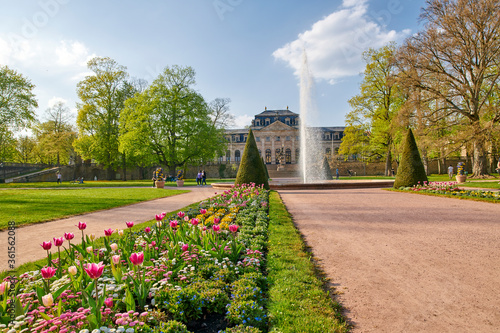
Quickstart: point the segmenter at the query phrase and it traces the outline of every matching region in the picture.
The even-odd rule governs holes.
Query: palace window
[[[288,147],[285,151],[285,163],[287,164],[291,164],[291,149],[289,148]]]
[[[238,162],[240,161],[240,152],[241,151],[237,150],[235,152],[235,161]]]
[[[260,137],[256,137],[256,142],[260,142]]]
[[[291,139],[291,137],[290,136],[286,136],[286,141],[290,141]]]
[[[271,164],[271,150],[269,149],[268,148],[265,152],[265,163],[267,164]]]
[[[277,136],[276,139],[276,141],[280,141],[280,136]]]
[[[281,153],[281,149],[279,148],[275,150],[275,158],[276,164],[280,164],[279,158]]]
[[[270,119],[268,118],[266,118],[265,121],[266,126],[270,124]]]
[[[226,161],[229,162],[230,162],[231,158],[231,152],[228,150],[226,153]]]
[[[270,137],[268,137],[270,136],[266,137],[266,142],[270,142]]]

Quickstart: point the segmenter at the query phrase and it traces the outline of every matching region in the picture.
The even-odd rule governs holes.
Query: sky
[[[318,116],[310,126],[345,126],[345,116],[350,110],[348,100],[358,93],[365,65],[361,53],[369,48],[379,48],[392,41],[401,44],[405,39],[423,28],[418,19],[425,0],[176,0],[155,0],[143,1],[121,0],[0,0],[0,65],[6,65],[27,77],[36,87],[34,91],[39,104],[37,115],[40,120],[45,120],[45,111],[56,102],[62,101],[69,107],[76,121],[78,98],[76,92],[77,83],[90,74],[86,62],[94,56],[109,57],[127,68],[130,77],[144,79],[151,83],[165,67],[174,65],[191,66],[196,72],[196,89],[208,102],[218,97],[231,99],[230,112],[236,117],[235,128],[248,126],[255,115],[267,109],[288,109],[300,114],[299,85],[303,51],[306,51],[309,67],[315,82],[314,98]]]

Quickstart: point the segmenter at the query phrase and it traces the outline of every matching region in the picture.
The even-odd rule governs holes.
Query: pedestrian
[[[500,157],[498,160],[496,172],[497,170],[498,173],[500,177]],[[499,183],[500,185],[500,182]]]
[[[201,184],[203,185],[204,183],[205,187],[207,185],[206,180],[206,173],[204,169],[202,172],[202,180]]]
[[[58,170],[57,173],[57,184],[63,183],[62,182],[62,176],[60,172]]]
[[[201,186],[202,182],[202,172],[200,169],[197,175],[196,182],[197,180],[197,186]]]
[[[340,180],[339,179],[340,174],[339,176],[339,170],[337,167],[336,172],[336,180]]]
[[[453,178],[454,170],[452,165],[449,165],[448,170],[449,179],[452,179]]]
[[[153,178],[152,176],[153,184],[153,188],[156,187],[156,182],[158,174],[157,170],[159,169],[156,168],[153,173]]]
[[[392,177],[396,176],[395,175],[395,171],[394,168],[391,168]]]

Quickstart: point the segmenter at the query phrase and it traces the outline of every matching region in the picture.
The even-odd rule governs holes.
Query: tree
[[[190,67],[172,66],[165,69],[144,92],[137,94],[126,102],[126,106],[122,113],[120,150],[135,158],[140,158],[151,163],[163,164],[168,168],[170,175],[176,175],[176,168],[183,167],[188,163],[197,163],[213,159],[224,150],[225,142],[222,129],[218,129],[210,117],[210,111],[202,96],[194,90],[195,80],[195,71]]]
[[[394,186],[394,188],[408,187],[422,183],[427,180],[425,169],[422,163],[417,145],[411,129],[408,129],[406,139],[403,145],[403,149],[401,161],[398,168]]]
[[[397,128],[393,121],[406,98],[399,86],[396,78],[397,68],[394,59],[396,49],[395,44],[392,43],[377,50],[370,49],[362,54],[367,63],[360,89],[360,94],[350,99],[349,103],[353,109],[346,117],[347,126],[340,151],[345,155],[357,153],[361,153],[370,158],[377,158],[385,157],[386,163],[385,171],[386,175],[390,175],[392,160],[392,149]]]
[[[20,163],[32,163],[36,161],[35,153],[36,149],[36,141],[34,138],[27,136],[22,136],[17,139],[16,156],[16,161]]]
[[[36,126],[34,132],[36,136],[38,152],[40,158],[43,163],[60,165],[61,163],[66,164],[70,161],[71,156],[73,153],[73,142],[76,137],[76,133],[70,123],[71,116],[68,108],[62,102],[58,102],[52,107],[46,110],[47,119],[48,120]]]
[[[264,168],[252,130],[249,130],[249,132],[239,167],[235,182],[235,184],[245,184],[254,183],[257,185],[263,185],[265,189],[269,189],[268,177]]]
[[[220,129],[225,129],[234,125],[234,115],[229,113],[229,104],[232,100],[228,98],[217,98],[209,103],[210,116],[213,122],[213,126]]]
[[[119,131],[120,113],[124,107],[125,100],[133,94],[133,86],[127,82],[128,75],[124,66],[120,66],[113,59],[96,57],[88,61],[88,68],[94,73],[78,83],[77,92],[81,102],[77,104],[78,112],[77,123],[79,130],[79,136],[74,145],[77,152],[85,159],[94,159],[108,169],[108,179],[113,179],[113,172],[118,166],[120,161],[119,144]]]
[[[14,70],[9,69],[7,66],[0,66],[0,128],[4,128],[12,126],[16,128],[23,128],[29,126],[35,119],[34,110],[39,106],[32,91],[35,87],[29,80]]]
[[[485,142],[490,135],[492,129],[500,120],[500,72],[499,68],[500,56],[500,3],[496,0],[429,0],[421,16],[426,22],[425,30],[407,39],[399,53],[400,74],[406,85],[426,92],[436,104],[443,118],[454,114],[461,122],[460,138],[456,139],[471,143],[473,152],[473,176],[481,176],[486,172],[485,153]]]
[[[10,131],[6,125],[0,125],[0,161],[13,161],[15,157],[16,151],[16,146],[17,142],[13,135],[12,131]]]

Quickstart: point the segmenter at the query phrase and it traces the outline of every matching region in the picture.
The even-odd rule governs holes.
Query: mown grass
[[[431,196],[441,197],[445,197],[464,200],[469,200],[487,202],[498,204],[500,204],[500,200],[495,199],[491,198],[483,198],[472,196],[447,194],[433,193],[421,191],[412,191],[396,189],[390,188],[386,188],[388,189],[383,189],[385,190],[404,193],[415,194]]]
[[[162,190],[150,188],[82,188],[78,189],[62,189],[58,190],[48,189],[22,189],[0,190],[0,230],[6,228],[9,221],[15,221],[17,226],[47,221],[74,215],[105,209],[122,206],[143,201],[170,196],[187,192],[186,190]]]
[[[270,284],[269,295],[269,314],[271,326],[271,331],[288,332],[348,332],[348,326],[342,317],[340,305],[332,300],[323,290],[323,284],[317,276],[315,266],[310,259],[310,254],[306,252],[304,243],[299,232],[295,227],[289,214],[281,200],[277,192],[271,192],[270,203],[269,249],[267,266],[268,272],[268,280]]]
[[[119,180],[115,181],[102,181],[86,181],[82,184],[77,184],[66,181],[61,184],[57,184],[56,182],[40,182],[18,183],[0,183],[0,189],[5,188],[9,189],[20,188],[76,188],[99,187],[153,187],[153,180],[135,180],[123,181]],[[234,179],[207,179],[207,186],[213,183],[226,182],[234,182]],[[186,179],[183,186],[196,186],[196,179]],[[164,186],[175,187],[177,186],[175,182],[166,182]]]

